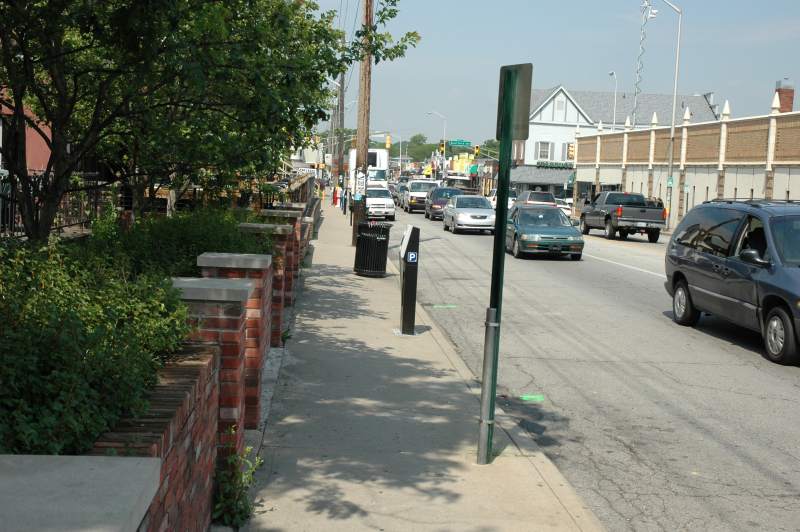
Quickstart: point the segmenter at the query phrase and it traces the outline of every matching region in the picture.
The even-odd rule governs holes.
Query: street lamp
[[[443,136],[442,141],[444,144],[444,149],[442,153],[442,165],[443,177],[447,176],[445,165],[446,167],[446,155],[447,137],[446,133],[447,125],[447,118],[439,112],[432,110],[427,113],[427,115],[435,115],[443,120]]]
[[[614,95],[613,110],[612,129],[612,133],[616,128],[616,123],[617,101],[617,95],[618,83],[617,76],[615,71],[610,71],[608,75],[614,78]]]
[[[678,16],[676,51],[673,92],[672,113],[670,131],[670,136],[668,166],[668,181],[672,176],[674,161],[675,120],[676,115],[677,91],[679,69],[682,22],[682,10],[677,6],[668,0],[663,0]],[[667,199],[670,212],[672,212],[672,186],[667,186],[667,193],[668,197]],[[669,216],[665,223],[668,230],[669,228]]]

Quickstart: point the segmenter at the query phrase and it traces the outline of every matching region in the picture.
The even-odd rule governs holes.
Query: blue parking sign
[[[407,262],[412,263],[416,263],[417,261],[417,253],[415,252],[409,252]]]

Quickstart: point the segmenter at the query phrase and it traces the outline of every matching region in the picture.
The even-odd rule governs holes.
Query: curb
[[[521,428],[515,420],[500,407],[495,406],[495,426],[506,434],[513,444],[535,469],[560,502],[563,508],[571,517],[576,527],[582,530],[606,530],[594,514],[585,504],[555,465],[544,453],[528,433]],[[430,327],[429,333],[439,348],[462,379],[467,389],[476,399],[476,406],[480,406],[480,382],[457,353],[452,343],[424,307],[417,303],[416,308],[417,321]],[[391,259],[387,263],[400,284],[400,271]],[[476,416],[476,434],[478,429],[478,416]]]

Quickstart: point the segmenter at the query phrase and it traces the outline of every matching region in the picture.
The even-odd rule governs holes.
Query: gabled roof
[[[583,112],[594,125],[601,120],[605,126],[613,123],[614,92],[569,90],[563,90]],[[639,105],[636,118],[637,126],[648,126],[655,111],[661,125],[667,124],[671,121],[672,105],[672,94],[663,94],[641,93],[639,97]],[[678,95],[676,109],[676,122],[681,120],[686,106],[688,106],[692,115],[692,122],[714,121],[718,119],[705,97],[701,95]],[[617,104],[616,123],[622,125],[628,115],[633,121],[633,93],[617,92]],[[563,86],[559,86],[548,89],[533,89],[531,96],[531,114],[554,97]]]

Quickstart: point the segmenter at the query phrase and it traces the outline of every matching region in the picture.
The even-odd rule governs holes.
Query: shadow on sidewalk
[[[443,359],[441,364],[425,352],[440,349],[429,337],[395,340],[386,333],[399,324],[399,294],[392,291],[385,296],[398,299],[397,317],[375,311],[366,296],[371,280],[355,276],[351,270],[338,265],[316,264],[306,273],[297,310],[297,324],[277,385],[267,428],[265,467],[258,480],[256,518],[262,513],[268,523],[271,506],[300,505],[305,512],[330,520],[342,520],[374,514],[374,499],[400,496],[410,509],[426,504],[451,504],[460,500],[465,477],[472,474],[477,442],[479,404],[466,388],[458,373]],[[495,454],[501,454],[510,443],[500,430],[495,437]],[[402,517],[412,529],[419,518],[412,512]],[[298,528],[303,528],[302,515],[298,515]]]

